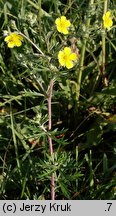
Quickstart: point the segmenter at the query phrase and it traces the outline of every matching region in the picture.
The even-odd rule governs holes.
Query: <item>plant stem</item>
[[[19,158],[18,152],[18,148],[17,144],[15,131],[14,126],[13,116],[11,102],[10,104],[10,114],[11,124],[12,136],[14,144],[15,152],[16,155],[16,159],[18,170],[21,177],[21,170]]]
[[[28,0],[26,1],[36,9],[38,10],[39,9],[39,5],[38,5],[32,1],[30,0]],[[41,8],[41,15],[45,15],[46,16],[51,17],[50,14],[45,11]]]
[[[105,73],[106,67],[105,69],[106,59],[105,55],[106,57],[106,53],[105,38],[105,29],[103,24],[102,29],[102,75],[104,86],[108,86],[108,81],[106,77],[106,71]],[[107,11],[107,8],[108,0],[104,0],[104,15]]]
[[[83,68],[85,56],[85,53],[87,40],[89,36],[89,35],[86,36],[87,33],[86,33],[90,25],[90,14],[88,14],[88,17],[86,21],[86,26],[85,33],[83,41],[83,43],[81,51],[80,59],[79,68],[80,68],[79,73],[76,74],[78,74],[77,79],[77,90],[76,99],[78,102],[79,98],[80,92],[81,83]],[[90,0],[89,7],[93,5],[94,4],[94,0]]]
[[[39,28],[39,33],[41,36],[41,29],[42,31],[41,26],[41,15],[42,17],[41,8],[41,0],[38,0],[38,14]]]
[[[53,79],[51,79],[50,82],[49,94],[48,96],[40,82],[38,81],[40,80],[36,80],[40,87],[44,93],[45,97],[46,95],[48,99],[48,131],[50,131],[52,126],[51,111],[51,102],[53,87]],[[54,172],[51,177],[51,200],[54,200],[55,198],[55,185],[54,176]],[[52,139],[49,135],[48,137],[49,149],[52,162],[53,162],[53,150]],[[31,43],[42,55],[43,56],[45,57],[44,53],[33,43],[30,39],[20,32],[19,34],[21,35]],[[34,78],[36,78],[35,75]]]
[[[52,114],[51,109],[51,102],[53,87],[53,79],[51,79],[50,82],[49,94],[48,99],[48,131],[50,131],[52,127],[52,123],[51,112]],[[54,174],[53,172],[51,179],[51,200],[54,200],[55,198],[55,183],[54,178]],[[53,162],[53,148],[52,139],[49,135],[48,137],[49,149],[51,158]]]
[[[44,89],[44,88],[40,82],[39,79],[37,79],[35,75],[33,76],[36,81],[43,92],[46,97],[48,98],[48,96],[45,90]]]
[[[39,47],[35,46],[37,45],[33,43],[27,36],[20,32],[18,33],[21,35],[33,45],[42,55],[43,56],[45,56],[45,54],[41,51]]]

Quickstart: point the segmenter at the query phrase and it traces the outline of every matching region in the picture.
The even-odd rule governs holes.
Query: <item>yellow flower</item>
[[[71,49],[69,47],[65,47],[63,51],[59,51],[58,56],[58,58],[60,65],[65,67],[69,69],[73,67],[74,65],[73,61],[76,61],[77,60],[77,56],[76,53],[72,52],[74,53],[71,53]]]
[[[17,46],[18,47],[22,45],[22,43],[23,37],[20,35],[14,32],[15,33],[11,33],[9,36],[5,37],[4,41],[5,39],[5,43],[6,41],[8,43],[8,47],[10,48],[14,48],[12,47]]]
[[[70,27],[71,24],[69,20],[67,20],[65,16],[61,16],[61,18],[57,18],[55,21],[55,22],[57,29],[60,33],[67,34],[68,34],[68,32],[67,28]]]
[[[108,31],[113,24],[113,22],[110,16],[111,12],[109,11],[107,12],[105,12],[107,13],[103,15],[104,27],[108,29]]]

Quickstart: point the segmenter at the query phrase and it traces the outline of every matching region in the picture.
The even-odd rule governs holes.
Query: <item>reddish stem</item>
[[[52,127],[52,121],[51,114],[52,116],[51,106],[51,102],[53,87],[53,79],[51,79],[50,84],[49,92],[48,101],[48,131],[50,131]],[[55,183],[54,178],[54,174],[53,172],[51,179],[51,200],[55,200]],[[49,136],[48,138],[49,148],[51,159],[53,159],[53,149],[52,138]]]

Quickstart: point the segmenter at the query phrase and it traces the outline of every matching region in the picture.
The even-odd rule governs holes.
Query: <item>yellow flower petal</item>
[[[72,53],[70,56],[70,60],[74,60],[73,61],[77,60],[77,56],[76,53]]]
[[[60,25],[57,25],[57,30],[61,33],[62,33],[62,29]]]
[[[113,25],[113,21],[111,20],[109,20],[109,25],[112,26]]]
[[[111,13],[112,12],[108,11],[106,13],[106,17],[109,17]]]
[[[62,31],[62,33],[66,35],[67,34],[70,32],[65,28],[63,28]]]
[[[66,64],[67,69],[71,69],[73,66],[73,65],[72,61],[67,61]]]
[[[66,47],[64,48],[64,52],[66,55],[70,55],[71,51],[72,50],[68,47]]]
[[[64,52],[62,51],[60,51],[58,55],[59,63],[62,65],[60,66],[65,66],[65,59]]]
[[[11,36],[6,36],[8,37],[5,37],[4,41],[6,42],[10,40],[11,38]]]
[[[106,12],[103,16],[103,20],[108,19],[110,16],[111,12],[110,11]]]
[[[60,24],[60,18],[58,18],[55,20],[55,24],[58,25]]]
[[[16,46],[18,47],[22,45],[22,42],[19,40],[18,39],[15,43]]]
[[[11,48],[13,48],[15,46],[14,41],[13,43],[12,41],[8,43],[8,47]]]
[[[18,37],[18,34],[16,33],[11,33],[10,35],[12,39],[14,39]]]
[[[59,59],[63,57],[64,53],[63,51],[59,51],[58,56]]]
[[[69,20],[67,20],[66,23],[66,27],[70,27],[71,24]]]
[[[111,28],[109,27],[111,27],[113,23],[112,20],[108,19],[110,20],[106,20],[108,21],[104,22],[104,26],[109,29]]]
[[[61,16],[61,22],[66,22],[66,17],[65,16]]]

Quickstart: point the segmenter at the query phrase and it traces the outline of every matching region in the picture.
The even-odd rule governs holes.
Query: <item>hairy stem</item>
[[[36,44],[31,41],[27,36],[20,32],[18,33],[21,35],[28,41],[40,52],[42,56],[45,56],[43,52],[42,52],[38,46],[36,46]]]
[[[48,101],[48,131],[50,131],[52,127],[52,122],[51,113],[52,115],[51,108],[51,102],[53,87],[53,79],[51,79],[50,84],[49,92]],[[51,200],[54,200],[55,198],[55,183],[54,178],[54,174],[53,172],[51,179]],[[51,158],[53,162],[53,148],[52,139],[49,135],[48,137],[49,149]]]
[[[44,89],[42,85],[39,81],[39,80],[36,79],[36,80],[38,84],[42,90],[45,96],[47,96],[48,100],[48,132],[51,131],[52,125],[51,110],[51,102],[53,87],[53,79],[50,80],[50,85],[49,92],[48,96]],[[55,185],[54,176],[54,172],[51,177],[51,199],[54,200],[55,198]],[[53,162],[53,150],[52,139],[49,135],[48,137],[49,149],[52,162]],[[44,53],[26,36],[20,32],[19,34],[23,36],[26,39],[41,53],[43,57],[45,57]],[[34,78],[36,78],[35,75]]]

